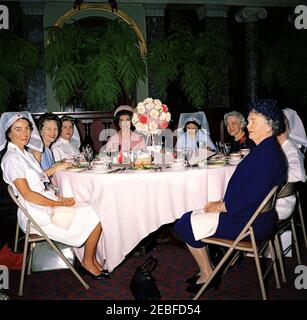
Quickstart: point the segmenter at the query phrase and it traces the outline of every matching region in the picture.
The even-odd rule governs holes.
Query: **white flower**
[[[149,112],[154,108],[154,104],[152,103],[147,103],[149,104],[145,104],[145,105],[147,112]]]
[[[140,115],[141,114],[145,113],[145,107],[143,103],[139,103],[137,106],[137,111]]]
[[[158,127],[157,123],[155,121],[151,121],[149,124],[149,131],[153,133],[155,133],[157,131]]]
[[[152,117],[154,119],[158,119],[159,115],[159,113],[156,109],[152,109],[150,113],[150,117]]]
[[[149,104],[153,103],[153,99],[151,98],[147,98],[142,102],[145,104]]]
[[[171,120],[171,116],[170,112],[167,112],[166,115],[166,121],[170,122],[169,121]]]
[[[133,113],[132,122],[134,125],[139,122],[138,114],[137,113]]]
[[[155,105],[156,106],[161,106],[162,104],[162,102],[158,99],[154,99],[153,102]]]
[[[167,113],[163,112],[162,112],[159,118],[161,120],[167,120]]]

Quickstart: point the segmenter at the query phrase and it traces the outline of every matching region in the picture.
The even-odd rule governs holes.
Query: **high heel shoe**
[[[98,275],[96,275],[87,270],[87,269],[80,264],[79,268],[78,272],[79,271],[81,275],[83,275],[90,276],[92,279],[97,280],[105,279],[106,278],[102,273],[102,272]]]
[[[192,285],[196,284],[197,281],[200,276],[200,274],[196,274],[191,277],[186,279],[186,283],[190,285]]]
[[[198,283],[200,284],[195,283],[188,286],[187,287],[185,291],[188,292],[193,293],[197,293],[201,288],[204,284],[205,283]],[[205,290],[212,288],[214,288],[216,290],[218,289],[222,281],[222,279],[219,275],[219,277],[213,279],[209,284]]]

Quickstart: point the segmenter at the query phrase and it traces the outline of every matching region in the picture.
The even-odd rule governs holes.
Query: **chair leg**
[[[17,220],[16,227],[15,235],[14,248],[14,252],[17,252],[18,250],[19,234],[19,225]]]
[[[278,272],[276,261],[276,256],[274,248],[272,241],[273,240],[269,240],[269,247],[271,255],[271,259],[272,259],[274,275],[275,276],[276,288],[279,289],[281,288],[280,283]]]
[[[301,225],[303,233],[304,241],[306,249],[307,247],[307,238],[305,226],[303,214],[300,200],[299,192],[297,190],[296,195],[298,204],[298,208],[300,220]]]
[[[275,237],[274,242],[276,250],[276,252],[279,263],[282,279],[282,280],[285,284],[286,280],[287,282],[286,278],[285,271],[284,267],[283,258],[282,252],[280,244],[280,239],[278,234],[276,234]]]
[[[27,256],[29,256],[27,270],[27,275],[31,275],[32,261],[33,257],[33,253],[35,246],[35,242],[32,242],[30,245],[29,255]]]
[[[223,274],[226,274],[227,270],[228,272],[229,267],[234,265],[238,259],[240,254],[240,253],[241,252],[237,251],[234,256],[230,261],[225,268],[223,272]]]
[[[291,226],[293,237],[293,239],[296,251],[297,261],[299,265],[302,264],[302,263],[299,247],[296,231],[295,224],[294,220],[292,218],[291,222]]]
[[[49,244],[57,253],[62,259],[69,268],[80,282],[87,291],[89,288],[89,286],[83,279],[73,266],[67,259],[63,254],[51,240],[47,239],[46,239]]]
[[[19,289],[18,295],[21,296],[23,296],[23,290],[24,284],[25,272],[27,259],[28,245],[29,235],[27,231],[25,238],[24,248],[23,255],[22,267],[21,274]]]
[[[230,247],[232,248],[229,248],[225,255],[218,264],[213,271],[207,280],[203,285],[196,295],[193,298],[193,300],[197,300],[208,286],[215,276],[220,270],[224,264],[230,256],[234,250],[234,247]]]
[[[258,252],[257,246],[253,232],[251,232],[251,239],[253,250],[256,267],[261,291],[262,297],[263,300],[267,300],[267,297],[264,284],[262,271],[261,268]]]

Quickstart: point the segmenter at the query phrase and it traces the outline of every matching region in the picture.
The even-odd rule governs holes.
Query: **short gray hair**
[[[247,122],[245,118],[240,112],[236,111],[232,111],[227,113],[224,115],[224,123],[226,127],[227,125],[227,123],[228,117],[232,116],[236,117],[243,126],[244,127],[248,126],[247,125]]]

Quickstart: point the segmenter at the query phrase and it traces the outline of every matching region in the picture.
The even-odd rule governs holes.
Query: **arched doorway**
[[[105,22],[117,20],[122,22],[123,25],[127,25],[135,35],[136,41],[139,42],[138,48],[141,55],[144,56],[147,50],[145,37],[144,36],[144,31],[146,27],[141,19],[133,11],[129,11],[129,15],[125,12],[119,9],[118,11],[113,12],[108,4],[100,4],[88,3],[81,5],[80,10],[76,10],[72,8],[67,8],[67,6],[60,11],[59,9],[56,16],[50,9],[44,26],[48,28],[48,24],[54,27],[62,26],[65,24],[85,25],[86,23],[100,25],[100,27],[104,28]],[[135,93],[133,93],[134,98],[132,99],[133,104],[145,98],[148,94],[148,89],[147,78],[143,79],[143,81],[138,81]],[[48,107],[48,109],[56,111],[60,110],[58,102],[55,99],[50,79],[47,77]],[[117,102],[120,104],[126,104],[125,97]],[[134,19],[129,16],[134,15]],[[87,110],[93,110],[92,108]]]

